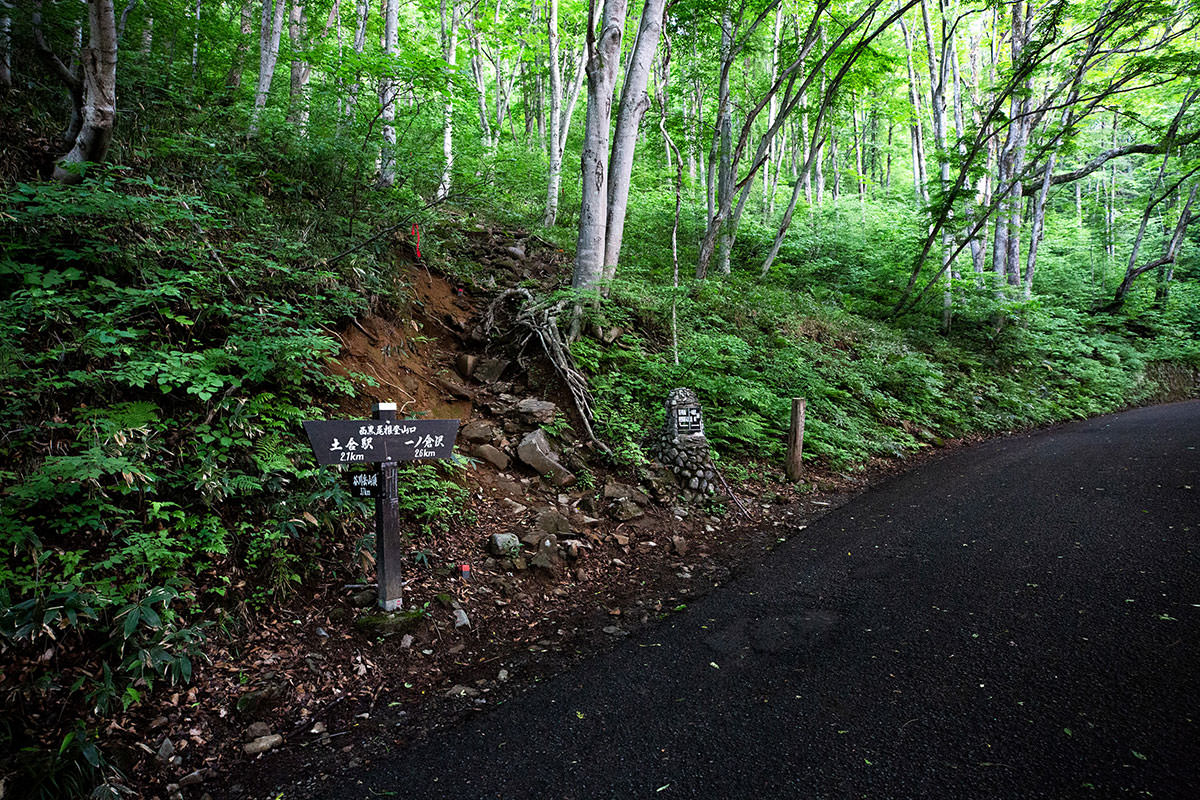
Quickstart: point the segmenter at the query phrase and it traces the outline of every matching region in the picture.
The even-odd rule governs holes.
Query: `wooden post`
[[[787,477],[793,481],[799,481],[803,474],[802,455],[806,405],[806,401],[803,397],[792,399],[791,420],[788,443],[786,470]]]
[[[397,473],[397,461],[384,461],[379,464],[379,493],[376,499],[376,563],[379,606],[387,612],[400,610],[403,584],[401,567],[402,561],[402,542],[399,525]],[[396,420],[396,403],[382,402],[373,405],[373,419],[384,421]]]

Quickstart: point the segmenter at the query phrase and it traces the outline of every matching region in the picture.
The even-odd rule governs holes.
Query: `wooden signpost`
[[[396,420],[396,403],[375,403],[372,420],[345,420],[305,421],[303,425],[319,465],[370,463],[379,464],[373,473],[355,473],[350,479],[351,491],[355,496],[376,498],[376,560],[379,606],[388,612],[400,609],[403,583],[401,569],[403,543],[400,532],[397,463],[426,459],[446,459],[452,457],[459,420]]]

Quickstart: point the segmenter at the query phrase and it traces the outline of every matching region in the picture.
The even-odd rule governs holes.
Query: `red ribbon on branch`
[[[416,256],[419,260],[421,256],[419,245],[420,241],[419,226],[414,222],[411,229],[411,233],[415,238],[415,244]]]

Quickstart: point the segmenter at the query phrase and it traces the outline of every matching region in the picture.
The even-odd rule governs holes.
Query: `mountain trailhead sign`
[[[459,420],[396,420],[396,403],[376,403],[373,408],[374,418],[370,420],[305,421],[303,425],[319,465],[374,463],[379,465],[372,473],[358,473],[350,476],[350,490],[354,496],[376,498],[376,560],[379,604],[386,612],[400,609],[403,583],[401,571],[403,544],[399,526],[397,463],[426,459],[447,459],[452,456]]]

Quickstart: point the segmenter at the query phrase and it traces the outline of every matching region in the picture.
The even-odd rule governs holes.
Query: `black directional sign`
[[[345,420],[305,421],[303,425],[318,462],[322,465],[364,463],[403,462],[425,459],[445,459],[451,457],[459,424],[459,420]]]

